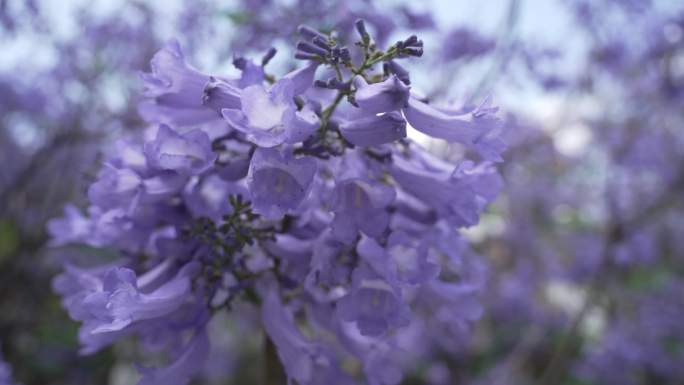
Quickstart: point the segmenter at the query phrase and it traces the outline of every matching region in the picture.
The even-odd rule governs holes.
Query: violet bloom
[[[437,109],[410,96],[410,88],[397,75],[393,75],[381,83],[367,84],[360,76],[355,79],[357,90],[355,94],[355,101],[363,111],[370,113],[379,113],[391,111],[402,110],[405,118],[414,128],[430,136],[462,144],[475,151],[487,160],[496,161],[502,161],[500,154],[505,148],[505,144],[501,139],[502,132],[501,123],[494,115],[497,109],[490,106],[490,99],[485,100],[477,109],[467,113]]]
[[[101,323],[92,333],[108,332],[121,330],[136,321],[161,317],[168,315],[181,306],[185,296],[189,294],[190,288],[190,279],[186,276],[180,275],[162,286],[149,293],[142,293],[138,287],[135,272],[125,268],[116,268],[105,273],[101,289],[84,297],[84,305],[89,313],[98,318]]]
[[[161,368],[138,368],[143,376],[137,385],[184,385],[189,383],[192,377],[201,371],[204,367],[209,354],[210,346],[207,333],[204,327],[199,327],[190,341],[184,346],[182,351],[174,361],[168,366]]]
[[[260,85],[266,80],[263,66],[257,64],[250,60],[243,58],[237,58],[233,60],[233,65],[241,71],[240,77],[236,79],[228,79],[212,76],[210,76],[209,80],[205,86],[202,101],[205,106],[217,112],[217,117],[221,118],[221,112],[222,108],[240,109],[241,105],[241,93],[244,88],[255,85]]]
[[[201,102],[201,97],[204,87],[208,80],[208,76],[202,74],[188,66],[186,62],[179,43],[175,40],[169,42],[159,51],[155,54],[150,63],[151,69],[151,73],[143,73],[140,75],[144,82],[144,91],[146,96],[158,98],[163,101],[168,101],[171,105],[178,106],[183,106],[184,102],[188,102],[186,95],[193,95],[197,97],[193,102],[197,103]]]
[[[247,183],[253,206],[256,212],[270,219],[278,219],[286,213],[295,211],[309,194],[317,167],[316,161],[312,158],[307,157],[301,158],[296,158],[288,151],[281,152],[275,149],[258,148],[253,155],[247,177]]]
[[[175,277],[147,293],[142,283],[149,281],[149,277],[137,277],[132,270],[120,267],[114,267],[101,274],[67,266],[67,271],[54,280],[54,289],[64,297],[64,305],[69,311],[70,316],[87,324],[92,335],[122,331],[136,322],[168,316],[182,305],[190,293],[191,286],[190,277],[198,267],[194,265],[186,265]]]
[[[149,167],[158,170],[172,170],[184,175],[196,175],[201,173],[213,164],[216,159],[216,155],[212,150],[211,142],[208,135],[204,132],[196,129],[183,134],[178,133],[165,124],[159,126],[156,137],[153,141],[145,143],[144,148],[144,153]]]
[[[355,100],[361,109],[369,113],[378,113],[394,111],[407,107],[410,94],[410,87],[403,82],[396,75],[392,75],[383,81],[378,83],[369,84],[361,77],[356,77],[354,81],[357,88],[355,95]]]
[[[399,112],[390,112],[379,116],[373,116],[344,122],[339,125],[339,129],[343,137],[352,144],[359,146],[374,146],[392,142],[406,137],[406,122]]]
[[[362,335],[375,337],[383,335],[391,328],[408,326],[410,317],[410,310],[404,302],[399,289],[392,285],[366,266],[362,265],[354,270],[352,278],[353,284],[351,292],[337,302],[337,314],[342,320],[355,323]]]
[[[210,80],[209,76],[199,72],[188,65],[177,41],[171,41],[165,47],[155,54],[150,63],[152,73],[144,73],[140,75],[144,84],[144,94],[153,100],[142,103],[139,108],[141,114],[147,121],[170,124],[179,125],[197,124],[220,118],[215,110],[204,105],[205,87]],[[238,98],[232,98],[223,108],[239,108],[239,102]]]
[[[412,96],[408,101],[408,107],[403,110],[404,116],[412,127],[432,137],[443,139],[447,141],[460,143],[477,152],[486,160],[499,162],[503,160],[500,155],[506,146],[502,140],[501,122],[494,115],[497,109],[489,106],[489,99],[485,100],[481,106],[471,112],[463,114],[450,114],[422,102]]]
[[[261,147],[273,147],[285,143],[295,143],[303,141],[313,133],[318,126],[318,117],[310,106],[306,105],[303,109],[298,111],[294,101],[294,96],[299,92],[308,88],[306,81],[313,78],[308,71],[303,71],[298,74],[284,77],[268,89],[261,85],[252,85],[241,91],[241,109],[227,108],[222,110],[222,115],[232,127],[245,134],[248,140]]]
[[[411,163],[395,155],[390,172],[401,188],[433,208],[450,223],[455,226],[473,226],[479,221],[479,213],[496,197],[502,186],[501,178],[496,171],[490,164],[484,163],[477,166],[468,161],[463,162],[451,172],[424,168]]]
[[[352,243],[360,231],[371,237],[378,237],[383,234],[389,222],[389,215],[387,208],[395,199],[395,190],[390,186],[357,178],[337,181],[332,200],[332,210],[335,215],[332,225],[333,234],[339,240],[346,243]]]

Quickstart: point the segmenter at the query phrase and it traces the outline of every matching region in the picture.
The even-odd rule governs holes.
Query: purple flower
[[[273,147],[285,143],[295,143],[303,141],[313,133],[318,126],[318,118],[312,109],[306,105],[301,111],[298,111],[293,99],[296,91],[302,89],[297,76],[293,78],[286,78],[282,79],[268,89],[260,85],[255,85],[245,88],[241,95],[241,109],[222,109],[222,115],[232,127],[245,134],[248,140],[261,147]]]
[[[144,73],[140,75],[144,85],[144,95],[153,100],[141,103],[139,109],[143,117],[148,121],[162,123],[178,125],[197,124],[220,118],[214,110],[204,105],[205,87],[210,80],[209,76],[201,73],[192,68],[185,62],[185,58],[177,41],[171,41],[165,47],[155,54],[150,63],[151,73]],[[235,108],[235,105],[225,105],[226,108]]]
[[[167,367],[141,368],[141,385],[168,384],[185,385],[202,369],[210,348],[206,328],[210,316],[235,309],[251,324],[250,309],[261,311],[261,325],[276,348],[290,384],[351,384],[357,379],[343,373],[349,358],[358,358],[364,381],[374,385],[394,385],[401,381],[407,361],[434,354],[430,346],[445,329],[463,330],[481,311],[477,297],[483,283],[469,275],[464,241],[450,244],[442,238],[458,238],[455,227],[476,224],[483,209],[497,195],[501,182],[490,160],[498,160],[503,148],[494,109],[485,104],[476,109],[453,110],[436,108],[411,96],[408,71],[397,63],[401,59],[423,55],[423,42],[413,35],[384,50],[379,43],[394,24],[392,17],[365,6],[363,13],[374,18],[369,24],[356,20],[360,11],[343,5],[330,7],[345,17],[339,33],[322,34],[306,26],[300,29],[307,41],[298,42],[296,56],[313,60],[279,79],[263,70],[276,51],[269,50],[260,65],[239,56],[232,62],[242,73],[238,79],[205,75],[188,66],[178,44],[172,42],[154,56],[151,73],[142,75],[148,100],[139,109],[152,124],[141,141],[122,142],[111,150],[105,166],[89,189],[90,205],[85,216],[70,206],[63,218],[49,223],[56,244],[79,242],[120,253],[122,260],[92,270],[69,267],[53,283],[71,317],[80,322],[81,353],[91,354],[126,336],[137,336],[147,349],[167,354]],[[406,138],[407,120],[421,131],[464,145],[488,160],[482,164],[463,162],[457,166],[430,155]],[[359,57],[343,44],[354,25],[361,37]],[[328,80],[316,80],[317,88],[311,88],[319,65],[326,66]],[[368,66],[383,59],[382,76]],[[436,330],[418,343],[419,332],[432,327]],[[298,5],[308,15],[311,1],[307,0]],[[413,342],[416,352],[401,354]],[[287,20],[288,15],[278,15],[273,21]]]
[[[159,126],[156,137],[153,141],[145,143],[144,148],[144,153],[149,167],[159,170],[172,170],[184,175],[195,175],[199,174],[211,166],[216,159],[216,154],[212,151],[211,142],[208,136],[205,132],[196,129],[183,134],[178,133],[166,125],[163,124]]]
[[[389,222],[389,214],[386,208],[395,200],[395,190],[391,186],[356,178],[337,181],[332,200],[332,210],[335,215],[332,225],[333,234],[339,240],[346,243],[352,243],[360,231],[371,237],[378,237],[383,234]]]
[[[342,320],[355,323],[362,335],[367,336],[381,336],[391,328],[409,325],[410,311],[408,307],[403,301],[400,291],[373,271],[364,265],[354,269],[352,278],[353,282],[351,292],[337,302],[337,313]]]
[[[392,75],[383,81],[378,83],[369,84],[361,77],[356,77],[354,81],[357,88],[355,95],[355,100],[361,109],[369,113],[378,113],[394,111],[407,107],[410,94],[410,87],[403,82],[396,75]]]
[[[179,43],[174,40],[166,44],[164,48],[157,52],[152,59],[150,63],[152,73],[142,73],[141,76],[144,82],[144,92],[146,96],[159,98],[159,100],[165,101],[174,106],[197,105],[201,104],[201,97],[204,87],[208,80],[208,76],[202,74],[188,66],[186,62]]]
[[[489,107],[488,98],[482,105],[472,112],[460,115],[449,114],[411,97],[408,101],[408,107],[403,110],[404,116],[410,125],[416,129],[432,137],[444,139],[450,142],[458,142],[475,151],[486,160],[495,161],[502,161],[500,154],[505,148],[505,144],[501,139],[502,134],[500,121],[494,115],[496,108]]]
[[[476,165],[468,161],[463,162],[452,171],[444,170],[433,170],[414,164],[395,156],[390,173],[400,186],[406,191],[435,209],[439,215],[455,226],[471,226],[477,223],[479,219],[479,213],[484,209],[485,205],[494,199],[502,186],[501,178],[493,167],[486,163]]]
[[[283,152],[273,149],[258,148],[253,155],[247,177],[247,183],[250,193],[253,206],[256,212],[270,219],[278,219],[286,213],[295,211],[309,194],[317,167],[316,160],[307,157],[295,158],[287,149]]]
[[[114,267],[102,273],[68,267],[66,273],[57,277],[54,282],[54,289],[64,297],[64,304],[73,319],[83,321],[88,327],[90,335],[105,333],[120,332],[136,322],[158,318],[169,315],[180,307],[190,293],[190,278],[197,266],[191,264],[186,266],[172,279],[147,293],[144,286],[138,286],[139,282],[147,282],[143,277],[138,278],[132,270],[120,267]]]
[[[344,122],[339,125],[340,131],[345,139],[351,143],[358,146],[373,146],[392,142],[406,137],[406,123],[401,114],[395,111],[378,116],[373,116]]]
[[[89,293],[84,299],[84,305],[87,311],[102,323],[91,332],[96,333],[118,331],[137,321],[161,317],[169,314],[181,306],[185,296],[189,294],[190,284],[188,277],[181,275],[149,293],[142,293],[137,285],[137,279],[134,272],[125,268],[116,268],[104,274],[101,288],[93,293]]]

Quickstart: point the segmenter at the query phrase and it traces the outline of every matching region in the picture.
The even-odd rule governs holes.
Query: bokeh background
[[[78,250],[49,248],[45,222],[61,213],[66,202],[84,203],[86,185],[93,180],[101,151],[120,136],[145,128],[136,106],[140,99],[139,71],[147,71],[150,57],[169,39],[178,38],[194,66],[212,73],[236,74],[232,61],[235,56],[259,57],[271,46],[279,49],[270,69],[279,74],[291,69],[296,27],[300,22],[328,30],[343,28],[359,17],[367,18],[378,39],[392,40],[413,31],[426,42],[423,60],[410,65],[414,88],[429,96],[469,105],[491,95],[506,124],[509,149],[501,168],[507,185],[499,200],[467,234],[479,253],[487,257],[489,274],[484,317],[474,325],[473,336],[447,352],[441,361],[417,366],[407,384],[684,384],[684,211],[684,4],[676,0],[537,0],[315,1],[311,0],[171,1],[0,0],[0,350],[9,367],[0,366],[0,384],[5,371],[21,384],[134,384],[133,349],[124,342],[88,358],[77,355],[76,323],[68,319],[49,283],[59,269],[61,255]],[[259,376],[259,343],[239,334],[239,321],[227,320],[229,326],[217,343],[224,353],[218,362],[210,362],[201,384],[253,384]],[[410,130],[410,135],[441,156],[455,156],[456,149]]]

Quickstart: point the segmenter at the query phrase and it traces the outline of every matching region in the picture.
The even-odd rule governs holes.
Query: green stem
[[[395,58],[398,53],[396,47],[391,47],[387,52],[377,56],[372,56],[366,55],[364,61],[358,69],[351,70],[354,74],[362,76],[365,78],[364,72],[369,69],[374,65],[380,62],[387,61]]]
[[[333,67],[336,73],[337,78],[341,83],[343,80],[343,76],[341,71],[339,67],[339,65],[335,64]]]
[[[320,134],[322,137],[327,131],[328,123],[330,118],[339,104],[342,100],[346,94],[343,92],[338,92],[334,100],[331,105],[324,109],[321,115],[321,119]]]

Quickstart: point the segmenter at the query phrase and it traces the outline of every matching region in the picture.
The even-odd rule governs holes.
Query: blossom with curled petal
[[[405,118],[412,127],[432,137],[443,139],[447,141],[460,143],[480,154],[486,160],[499,162],[503,160],[500,155],[506,146],[501,137],[501,123],[495,115],[496,109],[489,106],[489,100],[485,100],[483,104],[473,111],[461,114],[450,114],[442,110],[438,109],[411,96],[408,101],[408,106],[402,110]]]
[[[143,291],[144,287],[139,285],[140,280],[132,270],[121,267],[114,267],[99,274],[94,274],[88,271],[74,268],[67,270],[67,275],[59,276],[55,281],[54,286],[56,290],[65,296],[65,303],[72,317],[89,324],[90,334],[120,332],[136,322],[163,317],[168,315],[179,308],[190,293],[190,276],[196,271],[197,265],[188,265],[172,279],[148,292]],[[73,277],[78,280],[73,283],[68,282],[69,277]]]
[[[151,73],[141,73],[140,76],[143,81],[143,93],[149,99],[139,104],[139,111],[144,118],[151,122],[179,125],[185,125],[202,123],[220,118],[216,111],[204,105],[203,99],[206,85],[210,80],[210,76],[201,73],[187,64],[179,43],[175,40],[168,43],[159,51],[155,54],[150,63]],[[234,103],[223,107],[235,107]]]

